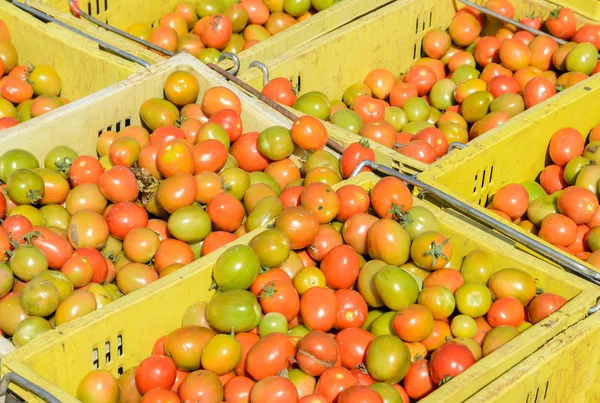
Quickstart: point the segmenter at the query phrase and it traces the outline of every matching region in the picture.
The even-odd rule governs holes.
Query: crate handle
[[[295,121],[299,118],[293,113],[279,104],[263,95],[261,92],[252,87],[229,72],[218,66],[212,63],[210,63],[206,66],[218,73],[228,80],[232,82],[258,99],[288,119],[292,121]],[[344,147],[332,139],[328,139],[327,145],[336,152],[341,154],[345,151]]]
[[[600,311],[600,299],[597,300],[596,304],[589,308],[588,313],[588,315],[591,315],[599,311]]]
[[[32,15],[45,22],[52,22],[65,28],[98,44],[101,49],[108,50],[130,61],[141,65],[149,68],[150,64],[143,60],[131,54],[92,36],[85,33],[71,26],[26,4],[22,3],[17,0],[10,0],[11,4]]]
[[[14,383],[21,388],[35,395],[44,401],[50,403],[61,403],[59,399],[56,398],[44,389],[36,385],[30,381],[17,374],[13,372],[10,372],[3,377],[0,383],[0,397],[7,396],[8,392],[8,388],[10,383]]]
[[[175,55],[176,53],[134,36],[126,32],[114,27],[95,18],[80,9],[77,0],[69,0],[69,7],[73,15],[78,18],[84,17],[83,18],[105,29],[135,42],[162,54],[171,57]],[[145,67],[149,65],[148,63]]]
[[[229,52],[222,52],[219,58],[219,62],[223,61],[223,60],[227,59],[231,60],[234,64],[233,70],[229,70],[229,73],[233,75],[233,76],[237,76],[238,73],[240,69],[240,61],[237,55],[233,53]]]
[[[263,86],[267,85],[269,81],[269,72],[268,67],[263,63],[258,61],[254,61],[249,64],[249,68],[255,67],[261,70],[263,74]]]
[[[447,153],[449,153],[455,149],[459,149],[461,150],[466,148],[467,146],[468,145],[460,142],[452,142],[454,143],[450,143],[447,150]]]
[[[562,255],[536,240],[528,237],[515,230],[502,222],[498,221],[450,195],[420,181],[413,176],[410,176],[369,160],[363,160],[357,166],[352,173],[350,177],[354,176],[361,172],[364,168],[369,167],[373,170],[378,172],[387,176],[393,176],[409,184],[421,189],[460,212],[478,221],[523,245],[539,253],[546,258],[560,265],[570,272],[583,277],[596,285],[600,285],[600,273],[594,271],[582,264],[567,256]],[[600,310],[599,306],[596,310]]]

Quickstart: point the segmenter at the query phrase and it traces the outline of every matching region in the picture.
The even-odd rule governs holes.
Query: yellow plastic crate
[[[287,51],[314,40],[322,35],[335,29],[380,7],[394,0],[341,0],[337,4],[252,47],[239,55],[242,69],[246,69],[252,61],[257,60],[265,62]],[[182,0],[79,0],[79,6],[81,10],[100,20],[121,30],[125,30],[134,23],[146,23],[156,27],[161,16],[172,11],[174,6]],[[131,53],[135,53],[145,60],[155,62],[162,60],[162,56],[143,49],[139,44],[98,28],[95,24],[83,19],[79,20],[70,14],[68,0],[32,0],[28,4],[45,12],[70,25],[80,27],[86,32],[102,38],[107,42]],[[220,63],[224,68],[229,69],[234,65],[227,60]]]
[[[572,326],[548,342],[540,349],[491,383],[466,402],[471,403],[504,402],[553,403],[578,402],[576,403],[597,402],[600,391],[600,372],[596,370],[600,365],[600,315],[594,314]]]
[[[346,88],[352,84],[363,82],[365,76],[374,68],[386,68],[396,74],[407,71],[421,56],[422,39],[427,32],[434,28],[447,29],[461,2],[453,0],[408,0],[395,2],[311,42],[266,63],[271,77],[287,77],[303,93],[311,91],[322,91],[332,99],[341,99]],[[538,0],[510,0],[515,8],[515,19],[533,12],[544,17],[557,6],[546,1]],[[410,166],[423,171],[428,165],[406,157],[386,147],[379,147],[399,165]],[[261,90],[263,86],[263,73],[258,69],[252,68],[241,73],[239,77],[255,88]],[[344,130],[345,135],[357,142],[360,137]],[[591,21],[583,17],[578,17],[578,23],[583,24]],[[484,4],[487,0],[476,0],[477,4]],[[477,139],[468,144],[478,144]],[[521,119],[518,115],[512,121]]]
[[[558,6],[569,8],[575,12],[590,19],[594,21],[600,21],[600,1],[596,0],[552,0],[550,1]]]
[[[208,300],[211,294],[208,290],[211,281],[212,267],[216,259],[212,254],[180,271],[180,275],[167,277],[142,289],[134,298],[124,298],[108,305],[104,310],[94,312],[79,320],[62,326],[60,331],[53,330],[4,358],[1,370],[2,374],[13,371],[44,388],[63,402],[76,402],[73,396],[81,379],[97,366],[116,374],[137,364],[148,355],[155,340],[180,326],[182,315],[191,304]],[[551,339],[583,318],[600,294],[599,288],[515,249],[510,245],[429,204],[416,200],[415,204],[429,208],[440,221],[442,232],[459,240],[464,247],[463,253],[479,248],[492,254],[495,268],[515,267],[525,270],[536,278],[538,286],[550,292],[560,293],[570,301],[558,312],[536,325],[476,364],[422,401],[426,403],[463,401],[522,361]],[[364,173],[346,182],[360,185],[367,190],[371,189],[380,178],[371,173]],[[249,242],[247,236],[237,243]],[[33,396],[26,395],[27,401],[34,400]]]
[[[19,64],[31,63],[35,65],[40,64],[50,65],[57,71],[61,78],[63,86],[62,95],[71,100],[77,99],[114,84],[143,69],[141,65],[126,60],[113,54],[101,50],[96,43],[54,23],[45,23],[12,5],[7,1],[0,1],[0,19],[5,22],[11,35],[11,40],[18,52]]]
[[[479,138],[475,145],[462,150],[456,150],[434,164],[417,178],[422,181],[465,202],[494,219],[499,219],[495,214],[488,211],[485,207],[499,188],[506,184],[535,180],[549,162],[547,151],[552,135],[559,129],[565,127],[573,127],[586,136],[591,128],[600,123],[600,76],[595,76],[583,82],[583,86],[566,90],[562,96],[553,98],[539,108],[534,108],[523,113],[519,119],[509,121],[499,130],[494,130]],[[565,252],[528,233],[516,225],[503,221],[515,230],[552,248],[558,253],[568,256]],[[573,257],[577,261],[596,271],[599,271],[586,263]]]

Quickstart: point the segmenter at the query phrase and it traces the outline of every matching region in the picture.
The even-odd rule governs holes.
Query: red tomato
[[[231,109],[222,109],[214,114],[210,117],[209,122],[217,123],[219,125],[224,128],[228,135],[231,143],[235,142],[239,138],[243,131],[243,125],[242,120],[239,114],[235,111]]]
[[[546,78],[542,77],[535,77],[528,82],[525,86],[523,94],[524,103],[526,108],[531,108],[539,103],[544,101],[556,94],[556,90],[554,84]]]
[[[341,245],[332,249],[321,261],[320,268],[324,275],[328,286],[335,289],[339,289],[350,288],[356,281],[360,267],[360,261],[357,252],[351,247],[347,245]]]
[[[336,290],[336,297],[338,301],[339,310],[336,323],[334,326],[337,330],[353,328],[359,328],[366,322],[368,311],[367,305],[361,294],[353,290],[347,289]]]
[[[414,97],[418,97],[418,90],[416,85],[409,83],[397,83],[391,90],[389,97],[389,101],[391,106],[402,107],[407,100]]]
[[[524,187],[519,184],[508,184],[499,189],[495,195],[492,202],[494,207],[495,208],[505,213],[513,220],[520,218],[527,210],[529,203],[529,195]]]
[[[487,86],[487,90],[496,98],[504,94],[517,94],[521,91],[519,86],[516,80],[512,77],[501,75],[493,77],[488,83]]]
[[[493,302],[487,314],[487,319],[491,327],[504,326],[508,326],[517,327],[525,321],[525,311],[523,306],[520,301],[512,297],[503,297]]]
[[[98,250],[91,248],[80,248],[74,252],[73,256],[81,256],[85,258],[92,264],[93,270],[93,276],[90,282],[101,284],[106,280],[108,273],[108,266],[106,260],[102,254]]]
[[[593,44],[596,48],[600,50],[600,30],[598,24],[585,24],[578,29],[573,36],[571,40],[574,42],[579,43],[588,42]]]
[[[493,36],[484,36],[478,40],[475,46],[474,51],[474,55],[475,59],[480,66],[484,67],[493,62],[498,64],[499,60],[499,51],[501,44],[500,40]]]
[[[298,393],[293,383],[288,379],[281,376],[272,376],[261,380],[255,384],[251,391],[250,398],[250,402],[263,403],[274,403],[283,402],[296,403],[298,400]]]
[[[208,139],[196,144],[191,150],[194,167],[191,172],[187,173],[197,174],[208,171],[213,172],[217,172],[221,170],[227,161],[228,155],[228,151],[222,143],[215,139]]]
[[[300,302],[300,313],[303,322],[310,330],[318,330],[326,332],[332,329],[336,322],[339,309],[339,305],[334,291],[330,289],[321,287],[312,287],[303,293]]]
[[[384,402],[381,396],[374,390],[366,386],[354,385],[344,390],[338,397],[337,402],[340,403],[382,403]]]
[[[544,293],[535,297],[530,303],[527,310],[529,319],[532,324],[536,324],[558,310],[567,303],[567,300],[561,296],[550,293]]]
[[[364,363],[367,349],[371,341],[375,339],[375,336],[369,332],[361,328],[355,327],[357,328],[347,328],[342,330],[335,336],[335,340],[338,346],[341,359],[341,364],[348,369],[352,369],[359,365]]]
[[[406,83],[413,84],[417,89],[418,96],[423,96],[429,93],[429,92],[437,80],[437,77],[434,71],[429,68],[430,67],[416,65],[411,68],[408,72],[406,76]]]
[[[31,227],[30,231],[34,233],[39,233],[39,235],[32,237],[31,244],[44,252],[44,253],[48,260],[48,264],[49,268],[57,270],[61,268],[70,258],[73,254],[73,249],[70,243],[65,239],[46,228],[41,226],[39,227]],[[6,221],[7,221],[12,217],[8,217]],[[11,216],[14,217],[23,217],[21,216]]]
[[[134,203],[128,202],[120,202],[111,207],[106,218],[110,233],[115,237],[122,240],[132,230],[136,228],[143,228],[147,226],[148,222],[148,214],[145,209]]]
[[[501,45],[499,51],[499,55],[503,66],[514,72],[529,65],[529,63],[531,52],[527,45],[515,38],[505,40]]]
[[[546,216],[542,222],[538,235],[541,238],[554,245],[568,246],[574,243],[577,238],[577,226],[575,222],[569,218],[561,214],[557,214],[553,213]]]
[[[369,160],[375,162],[375,153],[369,146],[368,140],[361,140],[360,142],[356,142],[347,147],[342,154],[340,161],[340,165],[343,178],[345,179],[349,178],[353,171],[360,162],[364,160]],[[367,172],[371,171],[371,167],[366,167],[361,170],[361,172]]]
[[[224,398],[227,402],[234,403],[248,403],[250,398],[250,394],[252,389],[255,384],[256,383],[249,378],[244,376],[236,376],[227,382],[224,387]]]
[[[257,342],[249,351],[246,360],[246,368],[247,374],[255,380],[259,381],[268,377],[277,375],[280,371],[286,369],[290,364],[295,355],[295,350],[293,345],[287,337],[281,333],[271,333]]]
[[[549,153],[551,158],[556,165],[563,166],[567,164],[573,157],[582,155],[584,150],[585,142],[583,137],[580,132],[573,128],[561,128],[552,136],[549,147]]]
[[[405,390],[409,397],[416,400],[419,400],[423,398],[433,391],[437,386],[433,382],[431,376],[431,371],[429,362],[423,358],[419,358],[412,363],[403,381]]]
[[[386,105],[384,101],[378,100],[368,96],[362,95],[355,98],[353,107],[353,111],[356,112],[364,123],[379,122],[384,121],[385,111]]]
[[[324,125],[315,117],[308,115],[304,115],[297,119],[293,124],[291,130],[291,134],[293,142],[303,149],[309,151],[313,151],[321,149],[326,146],[328,139],[327,131]]]
[[[241,225],[245,215],[244,207],[240,201],[229,193],[221,193],[214,197],[206,206],[206,211],[209,215],[212,223],[215,229],[220,231],[233,232]]]
[[[292,83],[289,79],[280,77],[270,80],[261,92],[267,97],[272,100],[287,106],[292,107],[295,102],[297,97],[292,87]]]
[[[138,390],[142,395],[155,388],[160,388],[170,390],[174,383],[176,378],[176,374],[177,370],[174,361],[169,357],[157,355],[152,355],[141,362],[136,371],[136,383]]]
[[[421,140],[413,140],[403,145],[396,150],[402,154],[415,159],[424,163],[429,164],[435,162],[436,158],[436,153],[435,151],[428,142]]]
[[[122,166],[115,166],[101,175],[97,182],[99,190],[105,198],[113,203],[126,202],[132,202],[136,200],[139,193],[137,179],[131,170]]]
[[[70,167],[69,174],[69,178],[72,186],[75,187],[84,183],[99,183],[99,179],[104,173],[102,166],[96,158],[89,156],[79,156],[73,162]],[[61,168],[59,165],[59,171]]]
[[[567,40],[571,38],[575,34],[577,22],[576,21],[576,17],[573,11],[567,8],[558,8],[550,13],[550,17],[545,22],[546,28],[550,34],[556,37]]]
[[[413,138],[413,140],[422,140],[428,143],[433,149],[437,157],[443,156],[446,152],[448,148],[448,142],[442,131],[439,128],[431,127],[420,130]]]
[[[320,377],[316,385],[315,392],[320,394],[334,402],[342,392],[347,389],[358,384],[358,382],[348,369],[337,367],[326,370]]]
[[[542,172],[540,176],[540,183],[543,188],[547,194],[551,194],[555,192],[563,189],[568,186],[564,178],[564,167],[556,165],[548,165]]]
[[[434,351],[431,357],[431,377],[434,384],[438,385],[443,381],[456,376],[463,372],[475,363],[475,359],[469,348],[464,345],[454,342],[447,342]]]
[[[339,354],[338,346],[333,338],[329,335],[320,331],[311,331],[300,339],[297,348],[296,360],[299,368],[306,374],[310,376],[319,376],[328,369],[334,366],[338,360]]]
[[[385,177],[377,182],[371,192],[371,203],[374,210],[380,218],[394,218],[397,213],[393,210],[396,208],[405,211],[412,207],[413,203],[412,194],[405,184],[400,179],[393,177]]]
[[[281,200],[285,208],[290,207],[295,207],[300,206],[301,200],[301,196],[303,192],[304,188],[303,186],[296,186],[283,190],[280,196],[280,200]]]
[[[577,224],[583,224],[588,222],[593,219],[598,209],[598,200],[595,194],[589,190],[578,186],[572,186],[567,188],[559,195],[557,205],[560,212],[572,220]]]
[[[370,206],[370,198],[367,192],[361,186],[351,185],[345,185],[339,188],[336,192],[340,201],[340,210],[336,216],[336,220],[343,222],[355,215],[367,212]]]
[[[208,47],[216,48],[220,50],[226,47],[231,37],[232,31],[232,24],[230,19],[225,14],[217,14],[209,17],[204,25],[200,35],[202,42]]]
[[[266,168],[270,161],[269,159],[265,157],[259,152],[257,141],[260,133],[256,132],[250,132],[241,135],[233,144],[230,149],[230,153],[236,160],[240,168],[248,172],[262,171]]]
[[[289,280],[275,280],[268,283],[263,287],[259,295],[259,301],[264,313],[278,312],[285,316],[288,322],[298,315],[300,308],[300,299],[298,293],[291,282]]]

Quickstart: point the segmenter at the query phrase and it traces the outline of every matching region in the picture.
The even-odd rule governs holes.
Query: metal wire
[[[388,176],[394,176],[409,184],[419,188],[430,194],[437,199],[452,207],[456,210],[478,221],[521,244],[539,253],[546,258],[560,265],[570,272],[581,276],[597,285],[600,285],[600,273],[594,271],[577,261],[565,255],[558,253],[549,247],[515,230],[509,226],[491,217],[461,201],[443,192],[412,177],[394,170],[386,166],[381,165],[369,160],[363,160],[358,164],[351,177],[356,175],[362,171],[365,167],[369,167],[374,170]]]
[[[232,61],[234,65],[233,69],[228,71],[233,75],[236,77],[240,69],[240,61],[238,57],[238,56],[233,53],[227,52],[222,52],[219,58],[219,62],[223,61],[224,59],[228,59]]]
[[[36,385],[30,381],[17,374],[13,372],[10,372],[3,377],[0,383],[0,397],[6,396],[8,393],[8,388],[10,383],[13,383],[25,390],[32,393],[44,401],[48,403],[60,403],[62,402],[44,389]]]
[[[105,42],[92,36],[87,34],[40,11],[16,0],[10,0],[11,4],[32,15],[46,22],[50,22],[55,23],[65,28],[97,43],[101,49],[107,50],[116,54],[128,60],[141,65],[144,67],[150,67],[149,63],[131,54]]]
[[[86,13],[79,8],[77,4],[74,0],[69,0],[69,5],[72,10],[76,10],[76,17],[80,16],[89,21],[107,30],[122,36],[137,43],[170,57],[174,56],[176,53],[163,48],[152,43],[139,38],[119,29],[112,26],[97,19]]]
[[[268,67],[263,63],[258,61],[254,61],[249,64],[249,68],[255,67],[261,70],[263,74],[263,86],[267,85],[269,81],[269,72]]]

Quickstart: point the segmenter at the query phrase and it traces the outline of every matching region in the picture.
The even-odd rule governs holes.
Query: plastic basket
[[[562,7],[566,7],[571,9],[575,12],[592,20],[596,21],[600,21],[600,1],[596,0],[551,0],[551,2],[557,5]]]
[[[489,211],[485,207],[499,188],[508,183],[519,183],[530,180],[535,180],[550,161],[547,152],[552,135],[559,129],[565,127],[574,127],[586,136],[591,128],[600,122],[600,77],[594,76],[584,82],[582,86],[565,91],[560,97],[554,97],[540,108],[534,108],[523,113],[519,119],[512,120],[502,126],[501,130],[494,130],[479,139],[476,146],[453,152],[418,176],[420,180],[464,201],[495,219],[500,219]],[[554,249],[558,253],[568,256],[565,252],[526,232],[519,226],[505,222],[517,231],[535,239]],[[590,265],[586,265],[591,269],[599,271]]]
[[[434,28],[447,29],[461,2],[453,0],[409,0],[395,2],[311,42],[266,63],[270,77],[287,77],[300,89],[300,94],[312,91],[321,91],[333,99],[341,99],[346,88],[355,83],[363,82],[365,76],[374,68],[385,68],[396,74],[407,71],[421,56],[422,39],[427,32]],[[534,12],[538,15],[547,16],[556,6],[546,1],[536,0],[510,0],[515,8],[515,19]],[[239,77],[255,88],[263,89],[263,73],[258,69],[252,68],[241,73]],[[392,150],[384,147],[389,156],[400,164],[426,169],[427,164],[421,163],[415,165],[416,161]],[[345,132],[347,136],[357,141],[360,137],[349,132]],[[580,16],[578,22],[582,24],[590,21]],[[477,4],[484,4],[485,0],[476,0]],[[477,139],[468,144],[477,144]],[[521,119],[519,114],[513,121]]]
[[[63,85],[62,95],[71,100],[80,98],[118,82],[143,69],[141,65],[126,60],[113,54],[101,50],[96,43],[54,23],[45,23],[12,5],[7,1],[0,1],[0,19],[5,22],[11,35],[11,41],[17,50],[20,64],[28,63],[49,65],[55,69],[61,77]]]
[[[243,52],[239,55],[242,69],[246,69],[252,60],[267,61],[287,51],[314,40],[322,35],[335,29],[394,0],[342,0],[328,9],[318,13],[288,29],[283,31]],[[174,6],[182,0],[156,0],[152,1],[136,0],[79,0],[79,6],[81,10],[102,21],[122,30],[126,30],[129,26],[135,23],[145,23],[153,26],[157,25],[161,16],[172,11]],[[71,25],[77,25],[86,32],[100,37],[123,50],[133,53],[150,62],[156,62],[162,60],[161,56],[144,49],[138,44],[111,33],[102,29],[98,29],[96,25],[83,19],[78,20],[70,14],[68,0],[36,0],[28,2],[32,6],[54,16],[58,19]],[[221,65],[229,70],[234,65],[226,59]]]
[[[64,402],[74,402],[73,395],[81,379],[90,371],[97,367],[111,371],[116,374],[137,364],[148,355],[155,340],[180,326],[182,316],[187,307],[194,303],[207,300],[210,296],[208,289],[211,279],[212,267],[216,258],[211,255],[182,270],[180,275],[167,277],[140,290],[134,298],[122,299],[108,305],[104,310],[94,312],[79,320],[62,326],[59,331],[53,330],[5,357],[2,363],[2,373],[14,371],[47,390]],[[465,400],[533,353],[546,342],[584,317],[600,293],[600,289],[517,250],[512,246],[470,225],[456,217],[416,199],[415,204],[429,208],[439,218],[443,233],[459,239],[464,246],[464,252],[479,248],[492,253],[495,268],[514,267],[529,271],[537,280],[538,286],[566,297],[570,300],[561,310],[525,332],[426,398],[422,402],[455,402]],[[346,182],[360,185],[369,191],[380,178],[371,173],[364,173]],[[247,237],[237,242],[247,242]],[[24,396],[29,401],[33,396]]]

